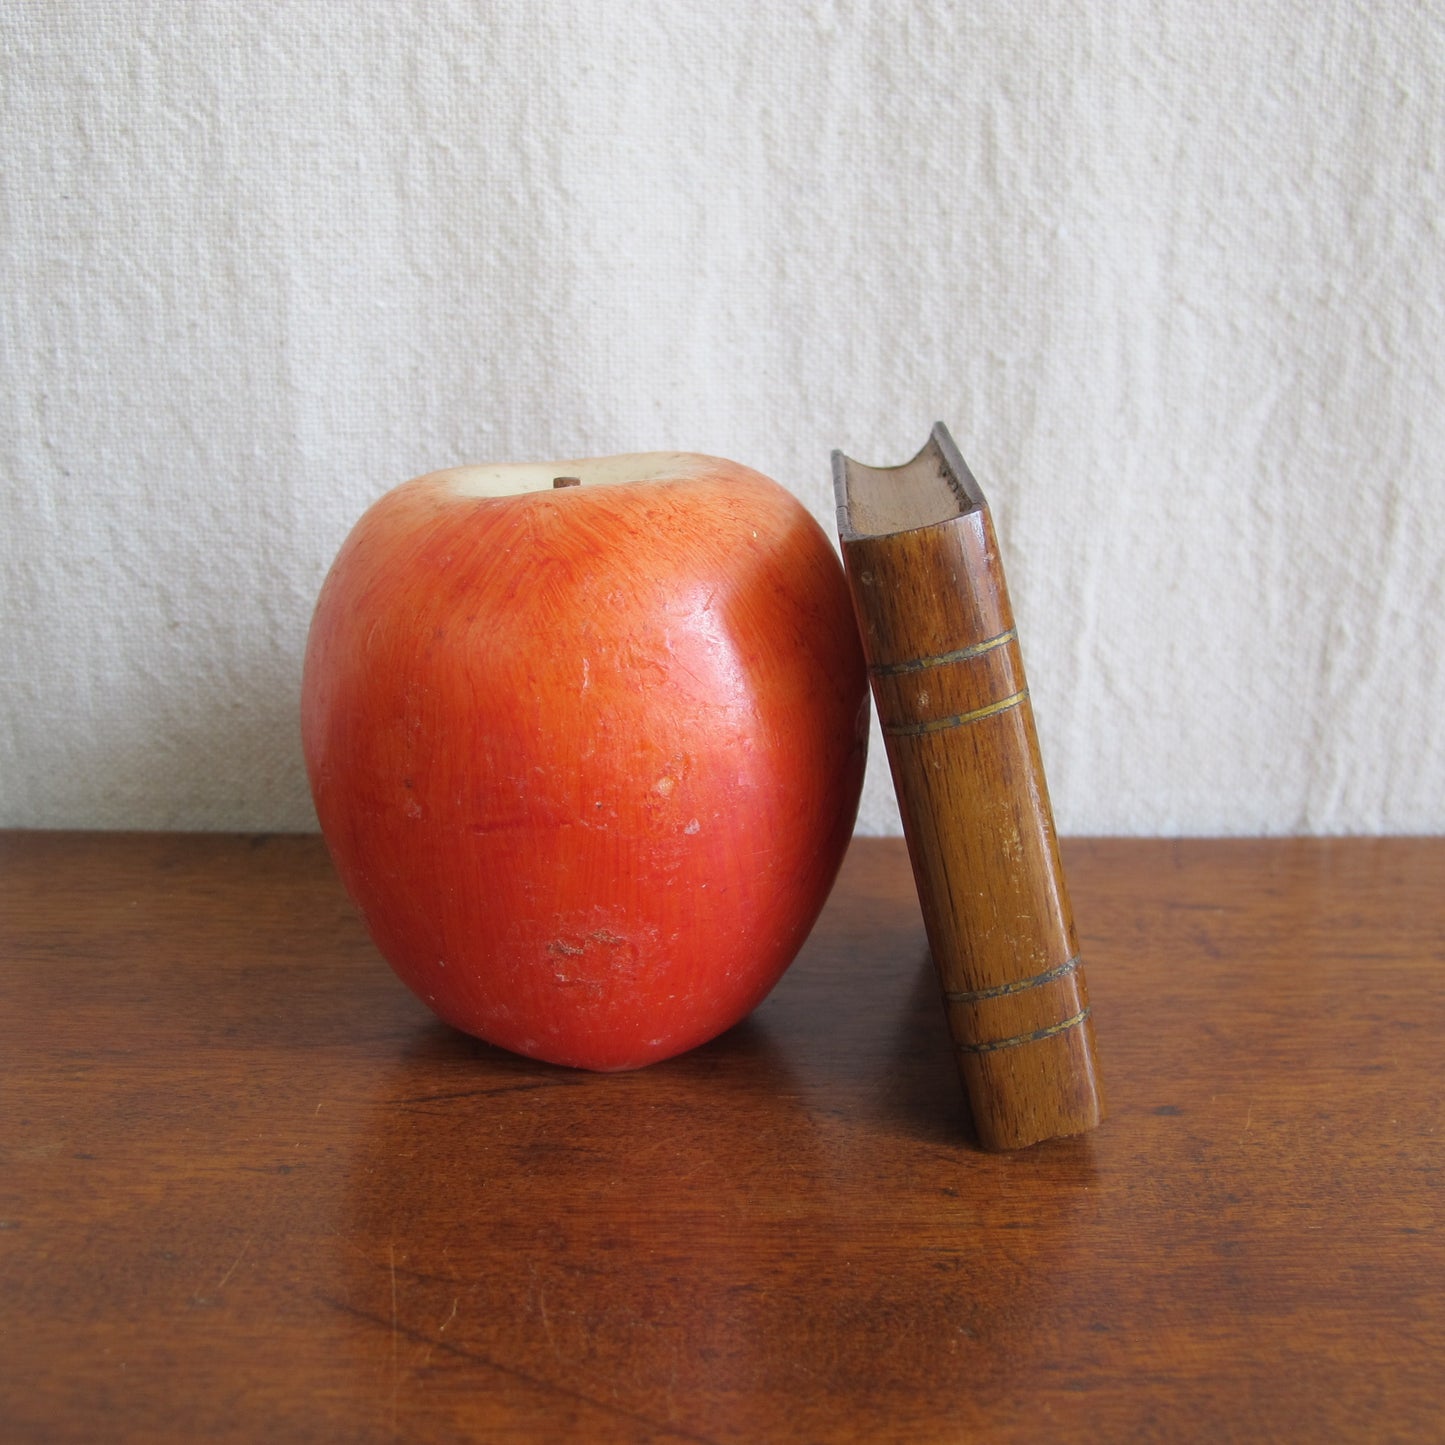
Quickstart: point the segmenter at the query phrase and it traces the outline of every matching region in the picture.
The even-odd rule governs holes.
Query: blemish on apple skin
[[[683,831],[685,835],[694,835],[700,832],[700,822],[694,817],[686,826]]]
[[[671,776],[663,776],[654,785],[654,791],[665,797],[671,793],[676,785],[676,779]]]

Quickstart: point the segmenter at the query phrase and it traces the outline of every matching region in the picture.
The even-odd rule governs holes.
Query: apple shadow
[[[785,1049],[763,1019],[749,1018],[706,1045],[639,1070],[601,1075],[524,1059],[432,1021],[419,1023],[373,1080],[345,1159],[335,1263],[341,1283],[340,1308],[377,1326],[355,1363],[361,1381],[385,1377],[395,1330],[437,1337],[439,1359],[483,1365],[501,1391],[497,1405],[523,1434],[546,1415],[539,1401],[561,1389],[582,1411],[635,1412],[644,1423],[666,1419],[671,1398],[727,1396],[740,1373],[777,1393],[789,1388],[791,1320],[773,1306],[799,1268],[789,1218],[826,1214],[837,1198],[830,1160]]]
[[[708,1042],[687,1052],[637,1070],[602,1073],[532,1059],[496,1046],[432,1017],[422,1024],[398,1057],[404,1067],[441,1071],[485,1069],[492,1076],[554,1082],[561,1086],[585,1084],[589,1081],[656,1075],[680,1075],[686,1077],[731,1076],[735,1082],[747,1078],[749,1088],[763,1088],[769,1080],[780,1084],[793,1075],[777,1042],[754,1013]]]

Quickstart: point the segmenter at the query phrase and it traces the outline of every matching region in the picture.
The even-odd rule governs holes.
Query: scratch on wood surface
[[[430,1363],[433,1351],[441,1336],[455,1318],[458,1312],[459,1304],[459,1296],[455,1296],[453,1300],[450,1312],[446,1318],[438,1327],[436,1340],[428,1342],[426,1350],[419,1362],[419,1368],[425,1369]]]
[[[545,1286],[541,1281],[536,1265],[532,1264],[531,1269],[533,1283],[536,1293],[537,1310],[549,1345],[554,1356],[560,1361],[561,1357],[552,1329],[546,1305]]]
[[[233,1263],[225,1272],[215,1287],[217,1292],[221,1291],[235,1272],[244,1258],[253,1240],[253,1235],[246,1238],[239,1253]]]
[[[388,1247],[390,1274],[391,1304],[391,1346],[392,1380],[391,1403],[392,1432],[394,1439],[397,1434],[397,1412],[400,1377],[398,1348],[399,1344],[396,1272],[394,1240],[389,1240]]]
[[[550,1079],[531,1080],[484,1087],[431,1093],[400,1098],[393,1102],[398,1108],[451,1102],[510,1094],[537,1092],[558,1088],[575,1087],[585,1084],[586,1080]]]
[[[418,1343],[433,1343],[445,1354],[496,1372],[544,1394],[571,1401],[629,1421],[644,1428],[652,1439],[686,1441],[696,1445],[718,1445],[713,1438],[681,1426],[660,1422],[616,1402],[610,1402],[558,1381],[551,1381],[516,1366],[507,1364],[469,1347],[443,1340],[433,1340],[416,1330],[394,1320],[390,1328]],[[388,1326],[384,1318],[318,1290],[312,1296],[336,1311],[383,1328]]]

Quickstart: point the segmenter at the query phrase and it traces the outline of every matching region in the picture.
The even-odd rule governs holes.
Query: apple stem
[[[577,486],[581,483],[580,477],[570,476],[561,476],[553,478],[553,489]]]

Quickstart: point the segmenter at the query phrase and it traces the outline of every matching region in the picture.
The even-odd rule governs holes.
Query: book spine
[[[909,531],[844,540],[843,550],[930,947],[942,985],[952,1041],[980,1143],[1000,1151],[1093,1128],[1104,1116],[1087,994],[1019,646],[991,519],[985,505],[945,522]]]

